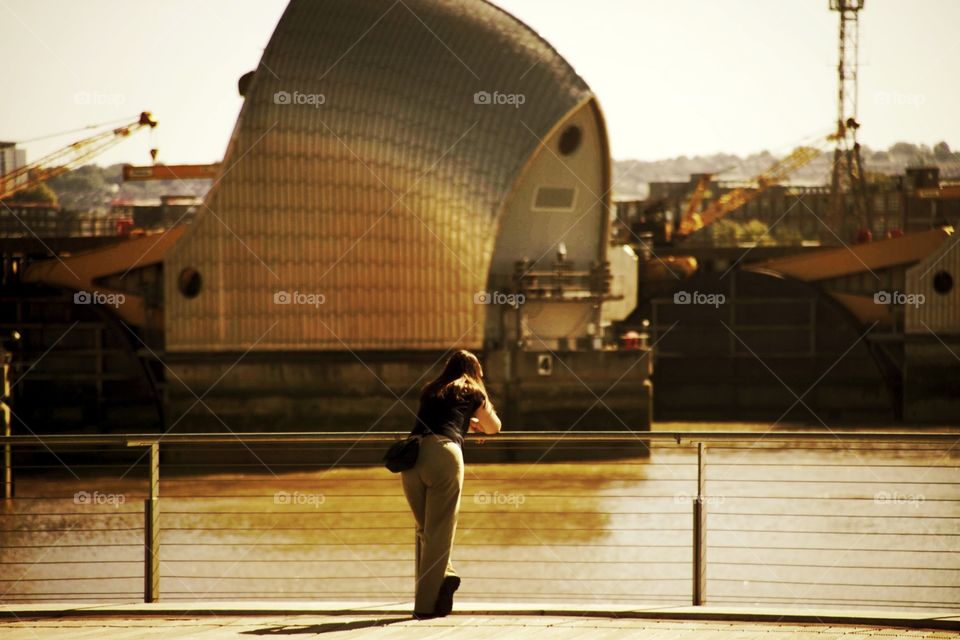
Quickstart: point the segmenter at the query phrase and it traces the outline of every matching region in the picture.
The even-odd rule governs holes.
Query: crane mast
[[[827,223],[823,233],[823,241],[831,243],[838,238],[843,242],[845,237],[849,239],[857,229],[862,234],[873,226],[867,202],[860,145],[856,138],[860,124],[858,120],[859,13],[863,9],[865,0],[830,0],[830,9],[839,13],[839,31],[837,117],[831,184],[831,204]]]

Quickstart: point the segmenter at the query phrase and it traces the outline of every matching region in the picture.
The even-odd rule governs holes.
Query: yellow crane
[[[60,175],[78,167],[136,132],[147,128],[152,129],[157,126],[157,121],[150,112],[145,111],[133,122],[91,136],[70,144],[32,163],[0,176],[0,200],[8,199],[17,192],[36,186],[55,176]]]
[[[766,170],[752,179],[750,185],[739,187],[728,192],[712,202],[702,211],[698,211],[709,183],[716,174],[705,174],[701,176],[681,219],[679,228],[676,234],[679,238],[684,238],[699,229],[735,211],[757,197],[767,189],[781,183],[793,172],[814,160],[823,152],[821,146],[832,140],[834,136],[828,136],[820,145],[800,146]]]
[[[680,219],[679,234],[684,236],[697,229],[703,226],[702,218],[700,209],[710,183],[717,175],[724,173],[734,168],[733,166],[718,172],[704,173],[699,175],[697,182]]]

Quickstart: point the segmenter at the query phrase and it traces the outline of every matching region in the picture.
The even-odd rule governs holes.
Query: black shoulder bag
[[[411,469],[415,466],[419,454],[421,435],[411,435],[405,439],[393,443],[388,449],[383,458],[383,461],[387,469],[394,473],[400,472]]]

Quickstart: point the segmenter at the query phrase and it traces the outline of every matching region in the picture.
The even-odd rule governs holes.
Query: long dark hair
[[[443,370],[438,377],[424,386],[421,393],[421,401],[433,398],[445,400],[461,400],[473,398],[486,403],[487,395],[482,376],[482,371],[478,358],[468,350],[458,350],[449,357]]]

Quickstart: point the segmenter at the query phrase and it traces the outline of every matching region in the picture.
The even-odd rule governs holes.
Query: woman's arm
[[[501,422],[491,402],[487,399],[476,411],[471,419],[471,430],[490,435],[499,433],[501,429]]]

